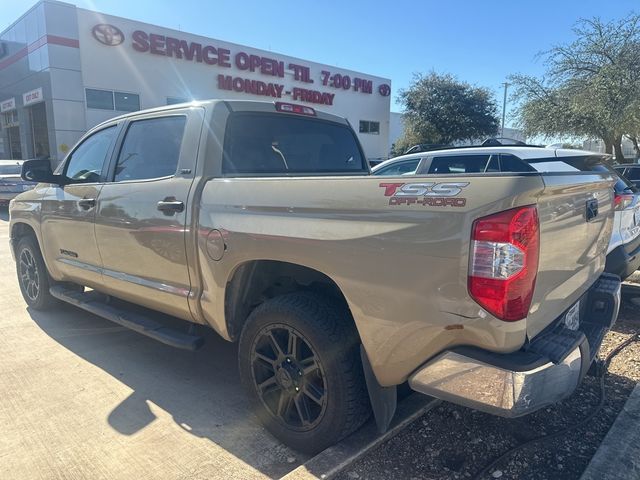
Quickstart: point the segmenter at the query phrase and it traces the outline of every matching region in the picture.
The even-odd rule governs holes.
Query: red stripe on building
[[[64,46],[72,48],[79,48],[79,40],[53,35],[44,35],[37,40],[26,47],[23,47],[11,56],[1,61],[0,62],[0,70],[1,70],[15,63],[21,59],[45,45],[49,44],[54,45]]]
[[[51,35],[47,35],[47,43],[56,45],[65,46],[73,48],[79,48],[79,40],[59,36]]]
[[[1,61],[0,62],[0,70],[3,69],[16,62],[27,55],[28,53],[28,47],[24,47],[10,57],[7,58]]]
[[[47,42],[46,36],[43,36],[31,44],[27,46],[28,53],[31,53],[35,51],[46,44]]]

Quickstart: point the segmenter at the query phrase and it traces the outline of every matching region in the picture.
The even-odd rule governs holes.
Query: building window
[[[374,121],[369,121],[361,120],[359,123],[359,133],[379,134],[380,128],[380,122]]]
[[[171,105],[184,103],[188,103],[189,101],[188,99],[176,97],[167,97],[166,102],[167,105]]]
[[[122,111],[131,112],[140,110],[140,102],[139,95],[135,94],[119,92],[114,92],[115,106],[115,110]]]
[[[113,92],[108,90],[86,89],[86,95],[87,107],[90,108],[108,110],[114,110],[114,103]]]
[[[122,92],[115,92],[110,90],[90,89],[86,89],[86,99],[88,108],[129,112],[140,110],[140,100],[139,96],[140,95]]]

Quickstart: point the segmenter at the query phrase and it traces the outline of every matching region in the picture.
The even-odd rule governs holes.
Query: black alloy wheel
[[[304,336],[293,327],[282,324],[272,324],[263,328],[255,338],[251,353],[251,360],[253,368],[253,379],[256,390],[265,408],[279,421],[289,428],[300,431],[313,429],[321,420],[326,410],[326,400],[327,396],[324,369],[318,356]]]
[[[37,242],[35,238],[31,236],[26,236],[19,239],[15,251],[17,276],[21,292],[25,301],[29,307],[39,310],[47,309],[56,303],[55,298],[50,294],[49,290],[51,282]]]
[[[271,434],[293,449],[312,454],[321,451],[353,432],[370,416],[371,410],[360,357],[360,339],[347,306],[339,300],[311,292],[293,292],[268,299],[254,309],[245,322],[240,339],[238,354],[240,377],[249,395],[254,412]]]
[[[19,266],[18,264],[21,285],[24,293],[31,302],[36,302],[40,292],[40,273],[32,252],[28,249],[23,249],[18,260]]]

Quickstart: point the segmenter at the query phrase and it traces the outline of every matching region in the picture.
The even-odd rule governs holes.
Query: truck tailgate
[[[538,201],[538,210],[540,222],[540,247],[539,268],[534,295],[527,322],[527,334],[531,339],[573,305],[580,297],[597,279],[604,269],[607,249],[613,224],[613,194],[611,178],[607,175],[584,173],[576,174],[561,174],[545,173],[542,177],[546,187]],[[593,210],[593,205],[597,205],[597,214]]]

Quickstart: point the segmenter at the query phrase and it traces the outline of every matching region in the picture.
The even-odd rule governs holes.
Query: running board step
[[[51,295],[60,300],[80,308],[163,343],[173,347],[193,351],[199,349],[204,343],[203,337],[181,332],[177,330],[163,325],[148,316],[107,304],[107,296],[97,291],[80,292],[60,286],[52,286],[50,290]]]

